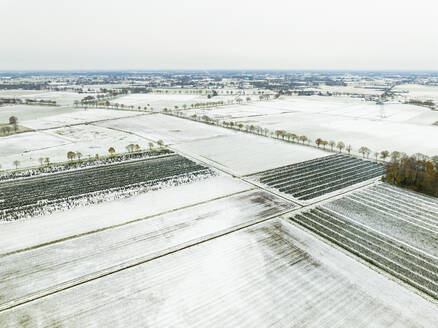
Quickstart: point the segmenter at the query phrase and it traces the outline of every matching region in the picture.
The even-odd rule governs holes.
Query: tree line
[[[411,156],[398,152],[392,152],[390,161],[387,165],[386,173],[384,180],[389,183],[433,196],[438,197],[438,156],[429,157],[420,153]]]

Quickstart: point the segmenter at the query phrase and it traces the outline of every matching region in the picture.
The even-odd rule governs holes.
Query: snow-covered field
[[[150,239],[147,230],[135,230],[131,246],[134,251],[129,254],[130,261],[58,285],[53,284],[81,274],[65,259],[72,256],[77,260],[90,263],[90,269],[112,264],[103,258],[110,250],[116,260],[118,249],[113,246],[106,250],[107,244],[123,245],[127,241],[116,242],[126,236],[117,234],[112,238],[102,238],[102,248],[96,249],[91,248],[92,258],[87,250],[90,246],[78,239],[64,242],[63,256],[50,250],[45,255],[43,249],[31,251],[41,256],[39,272],[26,269],[23,274],[41,275],[37,285],[25,286],[13,282],[19,280],[5,281],[8,286],[6,302],[12,298],[12,305],[25,301],[29,297],[35,298],[66,287],[75,286],[12,309],[0,313],[0,322],[13,326],[25,319],[29,325],[56,325],[80,327],[86,325],[144,327],[274,327],[294,326],[299,327],[433,327],[437,317],[437,308],[425,300],[381,276],[292,226],[277,220],[271,220],[245,229],[227,234],[152,260],[140,257],[154,250],[147,247],[134,248],[142,243],[150,243],[147,238],[141,241],[141,231]],[[166,240],[166,235],[156,235],[177,217],[156,218],[157,230],[152,232],[159,239]],[[44,266],[59,273],[52,282],[44,273]],[[62,267],[53,267],[54,263],[61,263]],[[106,236],[114,231],[100,233]],[[19,271],[21,262],[16,262]],[[123,264],[130,267],[122,270]],[[131,229],[127,226],[121,229]]]
[[[35,151],[57,147],[65,145],[71,142],[43,132],[28,132],[25,133],[2,137],[0,139],[0,160],[3,167],[8,166],[6,162],[9,156],[13,155],[13,158],[24,162],[29,155],[27,153]]]
[[[317,114],[340,119],[348,118],[365,120],[389,122],[403,122],[410,121],[415,122],[415,118],[426,113],[430,113],[438,120],[438,112],[434,112],[427,108],[411,105],[392,103],[380,105],[370,102],[366,102],[358,98],[340,97],[300,96],[291,96],[293,97],[282,96],[279,100],[256,102],[248,104],[222,107],[213,109],[197,110],[190,110],[190,112],[198,112],[217,118],[227,118],[229,119],[255,116],[255,120],[266,115],[291,114],[304,114],[313,115]],[[435,121],[431,117],[431,121],[425,124],[431,124]]]
[[[224,170],[240,175],[246,175],[282,166],[296,163],[329,155],[329,153],[313,148],[295,144],[284,143],[269,138],[241,133],[236,133],[232,135],[213,138],[178,144],[173,147],[178,150],[196,157],[198,156],[204,160],[210,161],[221,166]]]
[[[213,98],[209,99],[204,95],[182,94],[173,94],[171,93],[167,94],[149,93],[144,94],[131,94],[124,96],[119,97],[110,102],[115,103],[123,104],[127,106],[139,106],[143,107],[145,106],[152,107],[156,110],[160,110],[164,108],[174,109],[174,106],[178,106],[180,109],[185,104],[189,109],[191,104],[222,101],[226,102],[235,98],[231,96],[217,96]]]
[[[32,120],[38,120],[62,114],[70,113],[75,110],[71,107],[46,106],[30,105],[9,105],[0,107],[0,123],[4,123],[8,122],[9,117],[13,116],[17,117],[20,124],[27,121]]]
[[[79,100],[85,97],[86,95],[72,92],[58,91],[46,91],[24,90],[8,90],[6,91],[0,91],[0,97],[12,97],[21,99],[52,100],[56,101],[58,105],[73,105],[75,100]]]
[[[161,114],[152,115],[134,118],[130,118],[98,123],[100,127],[109,127],[128,132],[135,133],[151,140],[161,139],[167,144],[171,144],[173,148],[196,158],[213,162],[229,172],[241,175],[248,174],[281,166],[328,155],[329,153],[319,150],[294,144],[286,144],[279,141],[259,136],[251,135],[197,122],[168,116]]]
[[[407,91],[407,93],[401,94],[408,99],[414,99],[423,101],[432,100],[436,103],[438,102],[438,86],[430,86],[415,84],[403,84],[395,87],[394,90],[397,91]]]
[[[146,261],[156,256],[187,244],[203,240],[212,235],[272,216],[277,215],[294,207],[290,204],[265,192],[253,190],[170,213],[145,219],[80,237],[53,244],[27,252],[22,252],[0,259],[0,277],[9,279],[1,279],[0,288],[0,309],[4,307],[8,302],[22,298],[34,298],[36,293],[43,292],[47,289],[55,290],[59,289],[60,284],[71,285],[71,280],[81,280],[103,270],[110,269],[128,262]],[[9,269],[16,271],[15,277],[8,276]],[[29,281],[34,281],[33,285],[25,283]],[[96,243],[100,244],[97,251],[95,247]]]
[[[425,141],[438,139],[438,128],[432,124],[438,120],[438,112],[433,112],[429,109],[416,106],[396,104],[384,105],[382,109],[378,109],[380,105],[357,104],[353,105],[337,106],[329,101],[306,100],[309,98],[300,98],[304,100],[295,100],[290,102],[290,109],[297,111],[293,113],[242,118],[237,121],[247,124],[255,124],[274,131],[281,129],[301,135],[306,135],[312,139],[321,138],[328,140],[343,141],[346,145],[351,144],[355,152],[362,146],[366,146],[373,151],[387,150],[392,151],[397,150],[411,154],[419,152],[435,156],[438,152],[438,147],[436,143]],[[286,105],[280,101],[281,106]],[[271,106],[276,106],[274,101]]]
[[[173,150],[198,162],[226,171],[215,176],[178,185],[169,185],[130,197],[87,206],[80,206],[64,211],[0,224],[0,326],[48,326],[215,327],[433,327],[438,320],[438,307],[411,290],[377,272],[286,220],[292,215],[313,209],[314,205],[302,208],[276,193],[241,176],[327,156],[333,154],[318,149],[160,114],[141,114],[127,111],[62,108],[70,112],[53,115],[41,107],[41,116],[24,118],[20,121],[24,126],[45,130],[0,138],[0,163],[4,169],[11,168],[14,160],[19,159],[22,166],[38,165],[38,157],[49,157],[52,162],[66,160],[66,151],[80,151],[84,157],[107,154],[110,146],[122,153],[131,142],[147,149],[149,142],[161,139]],[[341,140],[355,148],[365,145],[375,150],[385,149],[438,154],[438,146],[429,140],[437,140],[438,128],[430,125],[438,119],[435,113],[420,107],[395,104],[380,106],[342,97],[285,97],[280,100],[186,112],[262,126],[271,130],[282,129],[315,139]],[[367,224],[393,238],[410,237],[404,242],[437,257],[435,234],[438,230],[437,203],[426,197],[380,190],[378,185],[348,193],[321,206],[351,216],[361,224]],[[127,105],[160,106],[165,103],[199,101],[196,95],[159,95],[145,94],[122,97],[113,101]],[[411,232],[413,226],[419,226],[420,236]],[[393,223],[400,220],[406,223],[401,227]]]
[[[150,140],[156,141],[160,139],[164,141],[165,144],[172,144],[210,138],[214,138],[218,136],[230,135],[234,132],[219,127],[211,126],[162,114],[153,114],[151,115],[121,119],[112,121],[96,123],[98,126],[112,128],[137,134]]]
[[[438,260],[438,199],[422,195],[389,185],[385,183],[368,188],[363,189],[324,205],[328,208],[343,215],[354,222],[360,223],[365,225],[403,242],[437,258]]]
[[[117,110],[90,108],[86,109],[79,108],[75,108],[67,113],[61,113],[63,114],[34,119],[29,119],[21,123],[26,126],[35,129],[50,129],[65,126],[67,125],[80,124],[97,121],[142,115],[148,115],[146,114],[141,114],[133,112]]]
[[[320,83],[319,87],[322,91],[326,91],[334,93],[348,93],[352,94],[371,95],[380,95],[385,91],[376,89],[371,88],[367,88],[360,86],[351,85],[343,86],[332,86],[321,84]]]
[[[252,186],[241,181],[227,176],[218,176],[207,179],[164,189],[153,191],[126,199],[103,203],[91,206],[77,207],[65,212],[60,212],[37,217],[27,220],[0,223],[0,254],[7,253],[47,243],[51,241],[67,238],[105,228],[122,224],[142,218],[150,217],[208,201],[250,189]]]
[[[352,98],[342,97],[313,97],[283,97],[279,100],[268,102],[258,102],[247,105],[218,108],[211,110],[190,110],[190,114],[206,115],[222,120],[231,120],[247,124],[257,125],[272,130],[284,130],[300,135],[305,135],[314,140],[321,137],[326,140],[343,141],[346,145],[351,144],[355,152],[362,146],[366,146],[373,151],[394,150],[402,151],[411,154],[419,152],[435,156],[438,152],[438,145],[424,140],[438,140],[438,130],[434,123],[438,121],[438,112],[419,106],[400,104],[391,104],[379,105]]]
[[[126,152],[126,146],[131,143],[140,145],[143,150],[149,147],[146,140],[134,135],[90,125],[79,125],[46,131],[24,133],[0,138],[0,163],[3,169],[13,169],[15,160],[21,161],[19,167],[38,166],[40,157],[44,158],[49,157],[51,162],[62,162],[67,161],[66,155],[68,151],[81,152],[83,157],[108,155],[108,147],[114,147],[117,152],[121,153]]]

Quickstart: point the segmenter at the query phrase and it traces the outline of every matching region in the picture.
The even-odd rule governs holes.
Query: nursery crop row
[[[384,165],[342,155],[332,155],[263,172],[259,177],[259,181],[267,185],[284,193],[289,194],[298,199],[307,200],[318,197],[331,192],[383,175],[384,171]]]
[[[348,194],[343,197],[330,202],[323,206],[358,223],[363,224],[369,227],[394,238],[400,240],[433,256],[438,257],[438,199],[433,197],[427,196],[397,187],[392,186],[386,183],[380,183]]]
[[[349,220],[344,216],[324,207],[317,207],[308,211],[295,215],[290,219],[371,263],[384,270],[401,280],[424,292],[437,299],[438,299],[438,260],[431,256],[385,235]]]
[[[29,208],[37,208],[61,200],[105,191],[118,190],[143,183],[163,182],[178,176],[204,174],[209,173],[210,170],[183,157],[179,155],[110,165],[56,174],[0,183],[0,220],[12,213],[19,211],[29,211]]]
[[[59,164],[55,164],[22,170],[17,171],[7,172],[0,174],[0,182],[20,178],[34,177],[39,175],[55,173],[87,168],[111,164],[121,163],[126,161],[139,160],[154,157],[173,154],[173,152],[167,149],[136,152],[107,157],[90,159],[86,159]]]

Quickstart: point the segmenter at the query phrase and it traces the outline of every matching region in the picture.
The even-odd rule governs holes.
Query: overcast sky
[[[438,70],[438,1],[426,0],[407,1],[403,0],[307,0],[303,1],[283,0],[248,1],[244,0],[104,0],[0,0],[0,70],[55,69],[278,69],[419,70]]]

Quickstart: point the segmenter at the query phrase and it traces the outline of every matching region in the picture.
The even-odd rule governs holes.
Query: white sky
[[[291,69],[438,70],[438,0],[407,0],[299,0],[214,0],[86,0],[0,0],[0,70],[29,69]]]

